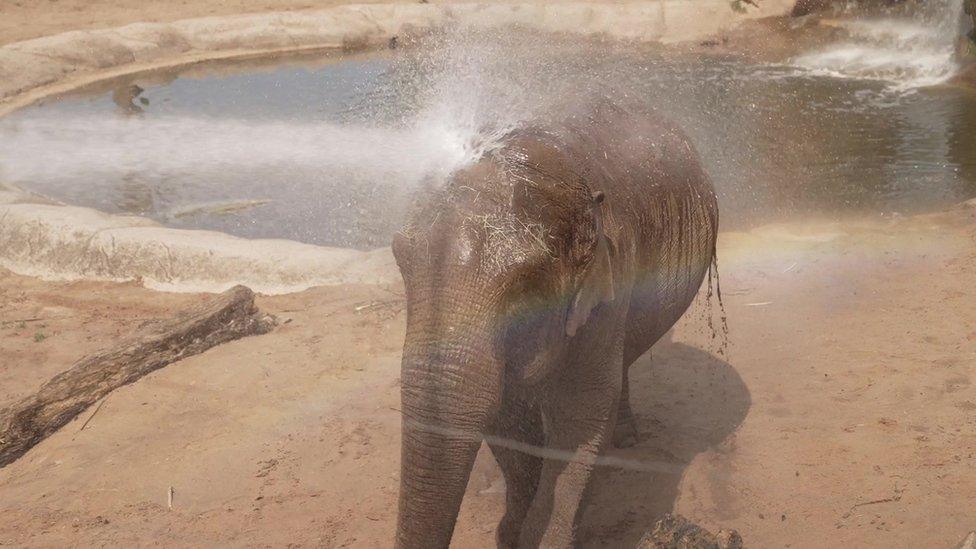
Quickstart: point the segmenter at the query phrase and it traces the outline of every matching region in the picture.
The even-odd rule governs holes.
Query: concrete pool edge
[[[220,292],[237,284],[245,284],[257,292],[269,295],[299,292],[312,287],[351,284],[395,284],[401,279],[389,247],[366,252],[342,248],[330,248],[286,240],[241,238],[217,232],[168,228],[146,218],[109,214],[88,208],[45,203],[26,192],[0,187],[0,266],[15,273],[52,281],[138,281],[149,289],[176,292]],[[826,246],[842,245],[850,239],[911,238],[921,247],[971,246],[971,237],[951,236],[950,226],[962,226],[970,230],[976,222],[976,198],[942,211],[882,221],[842,221],[832,220],[772,223],[744,231],[721,231],[719,252],[723,262],[751,262],[758,255],[782,255],[792,261]]]
[[[744,13],[733,11],[728,0],[665,0],[607,4],[580,2],[541,3],[353,4],[318,10],[186,19],[168,23],[137,23],[116,28],[69,32],[0,46],[0,116],[44,98],[101,80],[135,72],[216,59],[312,49],[362,49],[383,44],[396,35],[438,28],[467,25],[482,27],[521,25],[538,30],[583,35],[599,35],[648,42],[672,43],[699,39],[730,28],[744,20],[786,14],[792,7],[792,0],[771,0]]]
[[[315,286],[350,284],[383,284],[395,282],[400,277],[388,247],[367,252],[349,249],[325,247],[278,239],[246,239],[219,232],[167,228],[151,220],[136,216],[113,215],[88,208],[36,202],[30,195],[14,190],[0,192],[0,266],[15,273],[53,281],[94,280],[119,282],[137,280],[150,289],[184,292],[221,292],[237,284],[245,284],[257,292],[268,295],[296,292]]]

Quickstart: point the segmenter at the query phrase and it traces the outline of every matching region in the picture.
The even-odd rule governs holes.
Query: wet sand
[[[673,509],[710,528],[733,527],[754,547],[892,546],[951,547],[975,528],[976,404],[976,316],[971,297],[976,278],[976,204],[942,213],[882,222],[809,223],[765,226],[746,233],[722,233],[719,254],[731,346],[723,356],[707,325],[702,302],[689,312],[671,336],[633,367],[633,396],[641,443],[612,455],[673,473],[601,468],[581,534],[584,547],[631,546],[660,513]],[[394,530],[399,451],[399,354],[404,328],[402,289],[393,285],[333,287],[259,299],[259,306],[287,322],[271,334],[233,342],[172,365],[111,394],[83,431],[90,410],[0,473],[0,543],[10,545],[94,544],[388,546]],[[201,296],[147,291],[133,284],[48,283],[4,272],[0,277],[0,309],[4,320],[39,319],[0,327],[0,406],[23,394],[76,359],[106,345],[141,320],[170,315]],[[482,547],[491,540],[503,503],[503,482],[489,455],[480,455],[459,520],[455,547]],[[167,510],[167,490],[175,489],[174,508]]]

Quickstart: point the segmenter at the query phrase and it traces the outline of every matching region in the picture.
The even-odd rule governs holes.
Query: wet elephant
[[[406,285],[407,327],[402,360],[402,445],[397,548],[448,547],[475,456],[483,441],[488,443],[505,477],[507,509],[496,533],[500,547],[571,547],[595,460],[614,439],[624,445],[636,435],[628,399],[627,368],[673,325],[692,302],[713,260],[718,219],[716,196],[692,144],[680,130],[650,109],[629,103],[602,99],[580,107],[559,110],[562,121],[531,124],[511,133],[502,145],[419,199],[405,227],[394,237],[393,250]]]

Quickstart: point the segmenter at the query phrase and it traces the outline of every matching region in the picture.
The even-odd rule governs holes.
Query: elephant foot
[[[638,433],[634,419],[631,415],[630,417],[620,419],[615,426],[612,441],[615,448],[628,448],[634,446],[638,441]]]

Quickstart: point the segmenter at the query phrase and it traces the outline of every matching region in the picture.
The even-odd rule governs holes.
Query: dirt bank
[[[976,464],[976,314],[970,296],[976,281],[976,207],[890,222],[816,223],[768,226],[746,233],[722,233],[720,255],[731,346],[727,355],[718,355],[701,306],[690,312],[672,336],[634,367],[634,401],[642,438],[639,446],[612,454],[646,467],[601,470],[582,533],[584,546],[625,546],[635,541],[656,516],[672,508],[711,529],[735,527],[753,547],[891,546],[950,547],[976,526],[976,482],[970,472]],[[334,287],[260,299],[259,306],[289,322],[269,335],[237,341],[170,366],[112,394],[82,432],[85,414],[0,473],[0,543],[37,545],[90,544],[387,546],[394,528],[399,448],[398,360],[405,318],[399,285]],[[42,319],[7,323],[0,330],[0,395],[7,401],[143,319],[170,314],[197,297],[153,292],[128,284],[43,282],[7,273],[0,276],[0,310],[4,320]],[[497,468],[481,455],[461,514],[456,547],[484,547],[502,510],[503,490]],[[167,490],[175,489],[174,508],[167,510]]]
[[[143,0],[60,0],[55,4],[25,0],[0,0],[0,13],[4,14],[0,22],[0,45],[75,30],[88,30],[110,28],[140,22],[169,22],[186,18],[314,9],[354,3],[346,0],[188,0],[177,2],[147,2]],[[381,3],[417,3],[401,0],[355,0],[358,4]]]
[[[143,0],[59,0],[56,5],[45,2],[35,2],[28,0],[0,0],[0,45],[69,31],[111,28],[138,22],[170,22],[187,18],[287,11],[311,10],[349,4],[417,4],[417,0],[275,0],[183,0],[179,2],[147,2]],[[466,2],[455,0],[432,0],[424,3],[443,4],[460,4]],[[590,4],[620,4],[607,0],[589,0]],[[573,2],[571,0],[546,0],[549,4]],[[493,0],[492,3],[518,3],[517,0]]]

